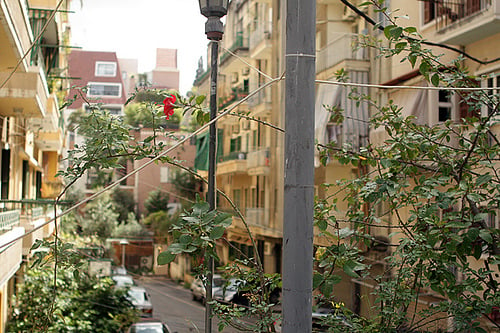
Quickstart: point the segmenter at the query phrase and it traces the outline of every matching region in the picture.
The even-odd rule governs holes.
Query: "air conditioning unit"
[[[141,257],[140,261],[140,265],[141,269],[143,267],[150,269],[154,268],[153,267],[153,257],[151,256],[143,256],[145,257]]]

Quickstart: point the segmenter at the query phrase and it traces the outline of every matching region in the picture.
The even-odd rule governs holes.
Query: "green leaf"
[[[172,253],[166,251],[159,253],[157,260],[158,265],[165,265],[170,263],[175,259],[176,255]]]
[[[431,81],[431,83],[436,87],[440,86],[439,85],[440,79],[438,74],[436,72],[433,76],[432,74]]]
[[[226,228],[230,226],[232,223],[232,215],[228,213],[219,213],[214,219],[214,224],[219,225],[220,225]]]
[[[220,238],[224,235],[225,229],[225,228],[221,226],[217,226],[213,228],[210,233],[210,239],[215,240]]]
[[[206,97],[205,95],[200,95],[196,97],[196,104],[200,105],[205,101]]]
[[[394,29],[395,26],[393,25],[387,25],[384,29],[384,34],[387,39],[390,39],[391,37],[391,30]]]
[[[184,234],[179,237],[179,242],[182,244],[188,244],[192,242],[193,238],[191,235]]]
[[[401,27],[395,27],[391,29],[390,30],[390,36],[395,39],[399,38],[402,34],[403,32],[403,28]]]
[[[327,229],[328,225],[327,221],[323,219],[321,219],[316,221],[316,225],[321,231],[325,231]]]
[[[316,289],[320,285],[323,280],[323,275],[318,273],[314,273],[313,278],[313,289]]]
[[[194,205],[192,210],[194,215],[200,215],[208,212],[210,208],[209,204],[207,202],[203,201],[201,202],[199,202]]]
[[[480,237],[486,242],[491,244],[493,242],[493,238],[489,230],[481,229],[479,233],[479,237]]]
[[[426,77],[427,77],[431,67],[430,66],[427,62],[426,63],[425,61],[421,63],[419,67],[419,72]]]
[[[405,30],[404,31],[410,34],[413,33],[417,32],[417,31],[416,27],[407,27],[403,29]]]
[[[362,270],[364,267],[364,265],[354,261],[355,260],[347,260],[343,266],[343,269],[346,274],[352,277],[357,278],[359,277],[359,274],[355,271]]]

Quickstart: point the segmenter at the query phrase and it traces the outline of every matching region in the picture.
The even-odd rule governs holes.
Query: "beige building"
[[[60,178],[56,176],[63,146],[63,130],[59,108],[67,85],[66,76],[66,53],[62,47],[69,39],[69,31],[65,12],[69,6],[69,1],[64,1],[58,12],[54,11],[59,1],[51,0],[38,0],[20,1],[8,0],[2,2],[0,8],[0,47],[2,55],[0,59],[0,147],[1,151],[0,168],[1,209],[0,220],[0,332],[4,332],[11,308],[11,297],[15,289],[17,273],[23,270],[25,260],[29,259],[31,246],[38,239],[50,237],[53,231],[53,224],[45,224],[52,216],[53,206],[48,204],[60,194],[63,184]]]
[[[240,104],[240,101],[273,78],[279,77],[284,72],[284,6],[275,0],[236,0],[230,2],[219,60],[218,95],[220,111],[237,105],[233,112],[245,114],[255,120],[226,116],[218,122],[219,140],[216,175],[218,188],[224,191],[240,209],[258,243],[258,249],[266,272],[281,272],[281,252],[283,213],[283,134],[265,124],[284,128],[283,82],[264,88]],[[358,47],[364,35],[383,38],[382,33],[339,0],[317,0],[316,51],[316,79],[326,81],[337,81],[337,70],[344,69],[347,73],[349,82],[362,84],[423,85],[424,80],[417,70],[396,56],[391,58],[377,57],[376,50]],[[399,9],[396,15],[407,15],[408,19],[397,21],[406,26],[415,26],[427,40],[448,45],[464,51],[478,59],[495,59],[500,53],[500,44],[495,42],[500,37],[499,0],[435,1],[416,1],[390,0],[381,4],[391,12]],[[358,104],[347,97],[351,89],[342,86],[317,83],[316,87],[315,126],[316,141],[321,144],[335,142],[339,145],[349,144],[351,150],[356,151],[370,142],[374,144],[383,142],[383,132],[369,132],[367,121],[372,110],[362,103]],[[450,119],[457,122],[466,112],[455,95],[449,96],[438,91],[406,90],[370,90],[362,85],[357,92],[371,95],[383,103],[391,99],[405,108],[407,114],[414,114],[420,123],[435,125]],[[343,276],[343,282],[335,287],[335,298],[356,313],[367,316],[375,300],[372,294],[376,286],[373,282]],[[316,159],[315,182],[318,197],[335,199],[338,187],[322,188],[321,183],[335,184],[338,179],[355,177],[368,171],[331,161],[324,167]],[[474,75],[489,75],[481,83],[482,87],[498,88],[500,61],[482,64],[465,59],[464,63]],[[247,234],[240,218],[235,217],[225,237],[245,254],[253,254]],[[364,250],[367,264],[372,265],[372,273],[383,273],[388,266],[383,259],[391,253],[389,247],[375,246]],[[385,26],[390,22],[382,13],[359,5],[364,1],[349,1],[369,17]],[[207,134],[198,136],[197,168],[206,176],[206,152],[203,148]],[[205,72],[199,71],[194,84],[199,93],[207,94],[209,90],[210,67]],[[324,104],[339,107],[344,110],[344,121],[339,125],[329,121],[330,114],[323,108]],[[223,263],[231,261],[238,255],[227,246],[219,245]],[[371,233],[378,241],[386,242],[394,229],[376,230]],[[442,60],[446,62],[457,57],[457,52],[440,48],[434,51],[444,54]],[[437,299],[429,292],[418,305],[419,310],[429,306]],[[347,207],[345,203],[339,202],[336,217],[344,218]],[[448,330],[453,321],[437,320],[435,326]],[[229,204],[221,197],[216,206],[223,210],[231,210]],[[327,245],[325,238],[315,237],[315,246]],[[498,229],[498,220],[487,222]],[[483,327],[492,330],[492,325],[485,322]],[[481,265],[480,260],[471,265]]]

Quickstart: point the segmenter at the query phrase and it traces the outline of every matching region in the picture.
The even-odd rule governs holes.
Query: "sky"
[[[73,0],[69,17],[71,29],[71,46],[78,46],[87,51],[111,51],[117,53],[118,58],[129,58],[138,59],[139,73],[151,71],[155,66],[156,48],[172,48],[178,50],[178,68],[180,72],[180,93],[184,95],[192,87],[199,59],[202,55],[205,68],[208,41],[204,32],[206,18],[201,15],[198,0]]]

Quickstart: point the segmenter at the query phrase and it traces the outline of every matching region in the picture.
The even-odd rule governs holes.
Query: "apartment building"
[[[271,76],[277,73],[278,62],[273,57],[276,53],[278,23],[276,1],[232,1],[229,5],[224,34],[220,50],[218,89],[219,110],[234,108],[231,112],[244,114],[253,119],[241,119],[236,116],[225,117],[218,122],[218,151],[216,177],[217,186],[229,196],[242,213],[257,242],[259,254],[267,272],[281,272],[281,249],[282,229],[281,220],[282,210],[278,201],[282,196],[282,162],[283,138],[266,123],[272,123],[279,126],[282,121],[277,98],[273,98],[272,94],[278,94],[278,87],[270,86],[247,98],[249,92],[255,90],[269,80],[267,75]],[[228,230],[226,236],[233,246],[221,246],[220,251],[224,264],[242,254],[253,256],[253,249],[248,238],[246,228],[239,217],[234,217],[232,226]],[[206,163],[208,132],[198,136],[198,150],[195,166],[203,175],[209,167]],[[209,92],[210,67],[205,72],[199,74],[194,83],[200,93]],[[219,197],[217,204],[218,209],[232,211],[230,203]],[[233,250],[237,247],[241,252]]]
[[[83,112],[88,112],[94,105],[99,105],[101,109],[106,110],[113,116],[119,117],[123,116],[124,105],[128,97],[125,88],[130,89],[124,86],[124,77],[129,80],[128,76],[123,74],[117,57],[116,52],[73,50],[69,56],[68,62],[71,85],[68,97],[74,99],[65,111],[65,122],[70,123],[70,115],[76,111]],[[90,171],[81,177],[75,184],[75,188],[87,193],[92,193],[94,184],[94,180],[98,177],[97,173]],[[75,144],[82,145],[84,141],[84,137],[78,133],[78,128],[68,131],[66,146],[68,150],[73,149]]]
[[[279,77],[284,72],[284,6],[277,0],[234,0],[229,5],[220,57],[218,91],[219,111],[237,105],[233,112],[248,115],[256,120],[227,116],[218,122],[219,140],[216,175],[218,188],[230,196],[242,212],[254,236],[258,241],[259,252],[266,272],[280,272],[283,213],[283,134],[265,125],[265,121],[283,129],[284,124],[283,83],[264,88],[240,105],[241,100],[273,78]],[[345,69],[348,82],[363,84],[369,83],[392,85],[427,85],[422,75],[399,57],[378,57],[375,49],[359,47],[363,35],[383,38],[384,33],[339,0],[317,0],[316,33],[316,78],[320,81],[337,81],[337,70]],[[500,4],[499,0],[437,1],[420,1],[386,0],[381,7],[408,17],[398,23],[417,28],[424,38],[436,43],[446,44],[467,52],[477,59],[493,59],[498,57],[500,44],[495,42],[500,35],[499,14]],[[334,142],[339,146],[347,144],[354,153],[368,143],[379,144],[384,140],[383,130],[369,132],[368,122],[371,110],[362,103],[357,103],[348,98],[351,89],[338,85],[316,83],[315,136],[319,144]],[[358,93],[371,94],[382,103],[393,100],[421,123],[436,125],[449,119],[457,121],[467,112],[456,95],[424,90],[371,90],[362,85],[357,88]],[[373,292],[377,286],[372,282],[343,275],[341,283],[335,286],[335,298],[354,312],[367,317],[375,300]],[[369,171],[329,161],[325,167],[315,160],[315,179],[317,197],[336,199],[339,187],[322,188],[321,183],[335,184],[337,180],[355,177]],[[481,82],[482,87],[497,88],[500,83],[498,74],[500,62],[481,64],[466,58],[463,62],[473,75],[488,75]],[[388,269],[384,258],[392,254],[386,245],[363,249],[366,263],[370,265],[372,272],[381,274]],[[225,237],[245,254],[253,255],[245,228],[237,216]],[[354,0],[349,2],[377,23],[385,26],[390,22],[384,13],[362,5],[363,1]],[[206,133],[198,136],[197,168],[204,174],[206,158]],[[199,71],[194,84],[202,95],[209,92],[210,67],[205,72]],[[332,122],[324,104],[344,109],[344,119],[340,124]],[[391,229],[374,228],[371,235],[383,243],[389,240]],[[223,264],[238,256],[228,246],[220,245]],[[458,57],[455,51],[434,48],[444,62]],[[418,309],[431,306],[437,299],[430,293],[421,298]],[[339,200],[335,214],[341,220],[348,206]],[[328,245],[327,240],[316,233],[315,246]],[[447,329],[452,321],[436,321],[436,328]],[[232,209],[221,197],[217,202],[218,209]],[[498,217],[488,222],[498,228]],[[483,263],[479,260],[470,264],[478,267]],[[491,324],[483,323],[490,330]]]
[[[0,60],[0,146],[1,150],[0,169],[1,208],[0,220],[0,332],[4,332],[6,323],[9,317],[12,295],[15,291],[17,273],[22,275],[25,260],[29,259],[31,245],[38,239],[50,237],[53,231],[53,224],[45,224],[52,216],[53,208],[50,204],[61,192],[63,185],[62,180],[56,176],[63,147],[63,124],[59,108],[67,85],[65,68],[67,61],[66,44],[69,39],[69,33],[66,14],[70,1],[64,1],[56,12],[59,1],[52,0],[36,0],[22,1],[6,0],[0,4],[0,46],[2,53]]]

